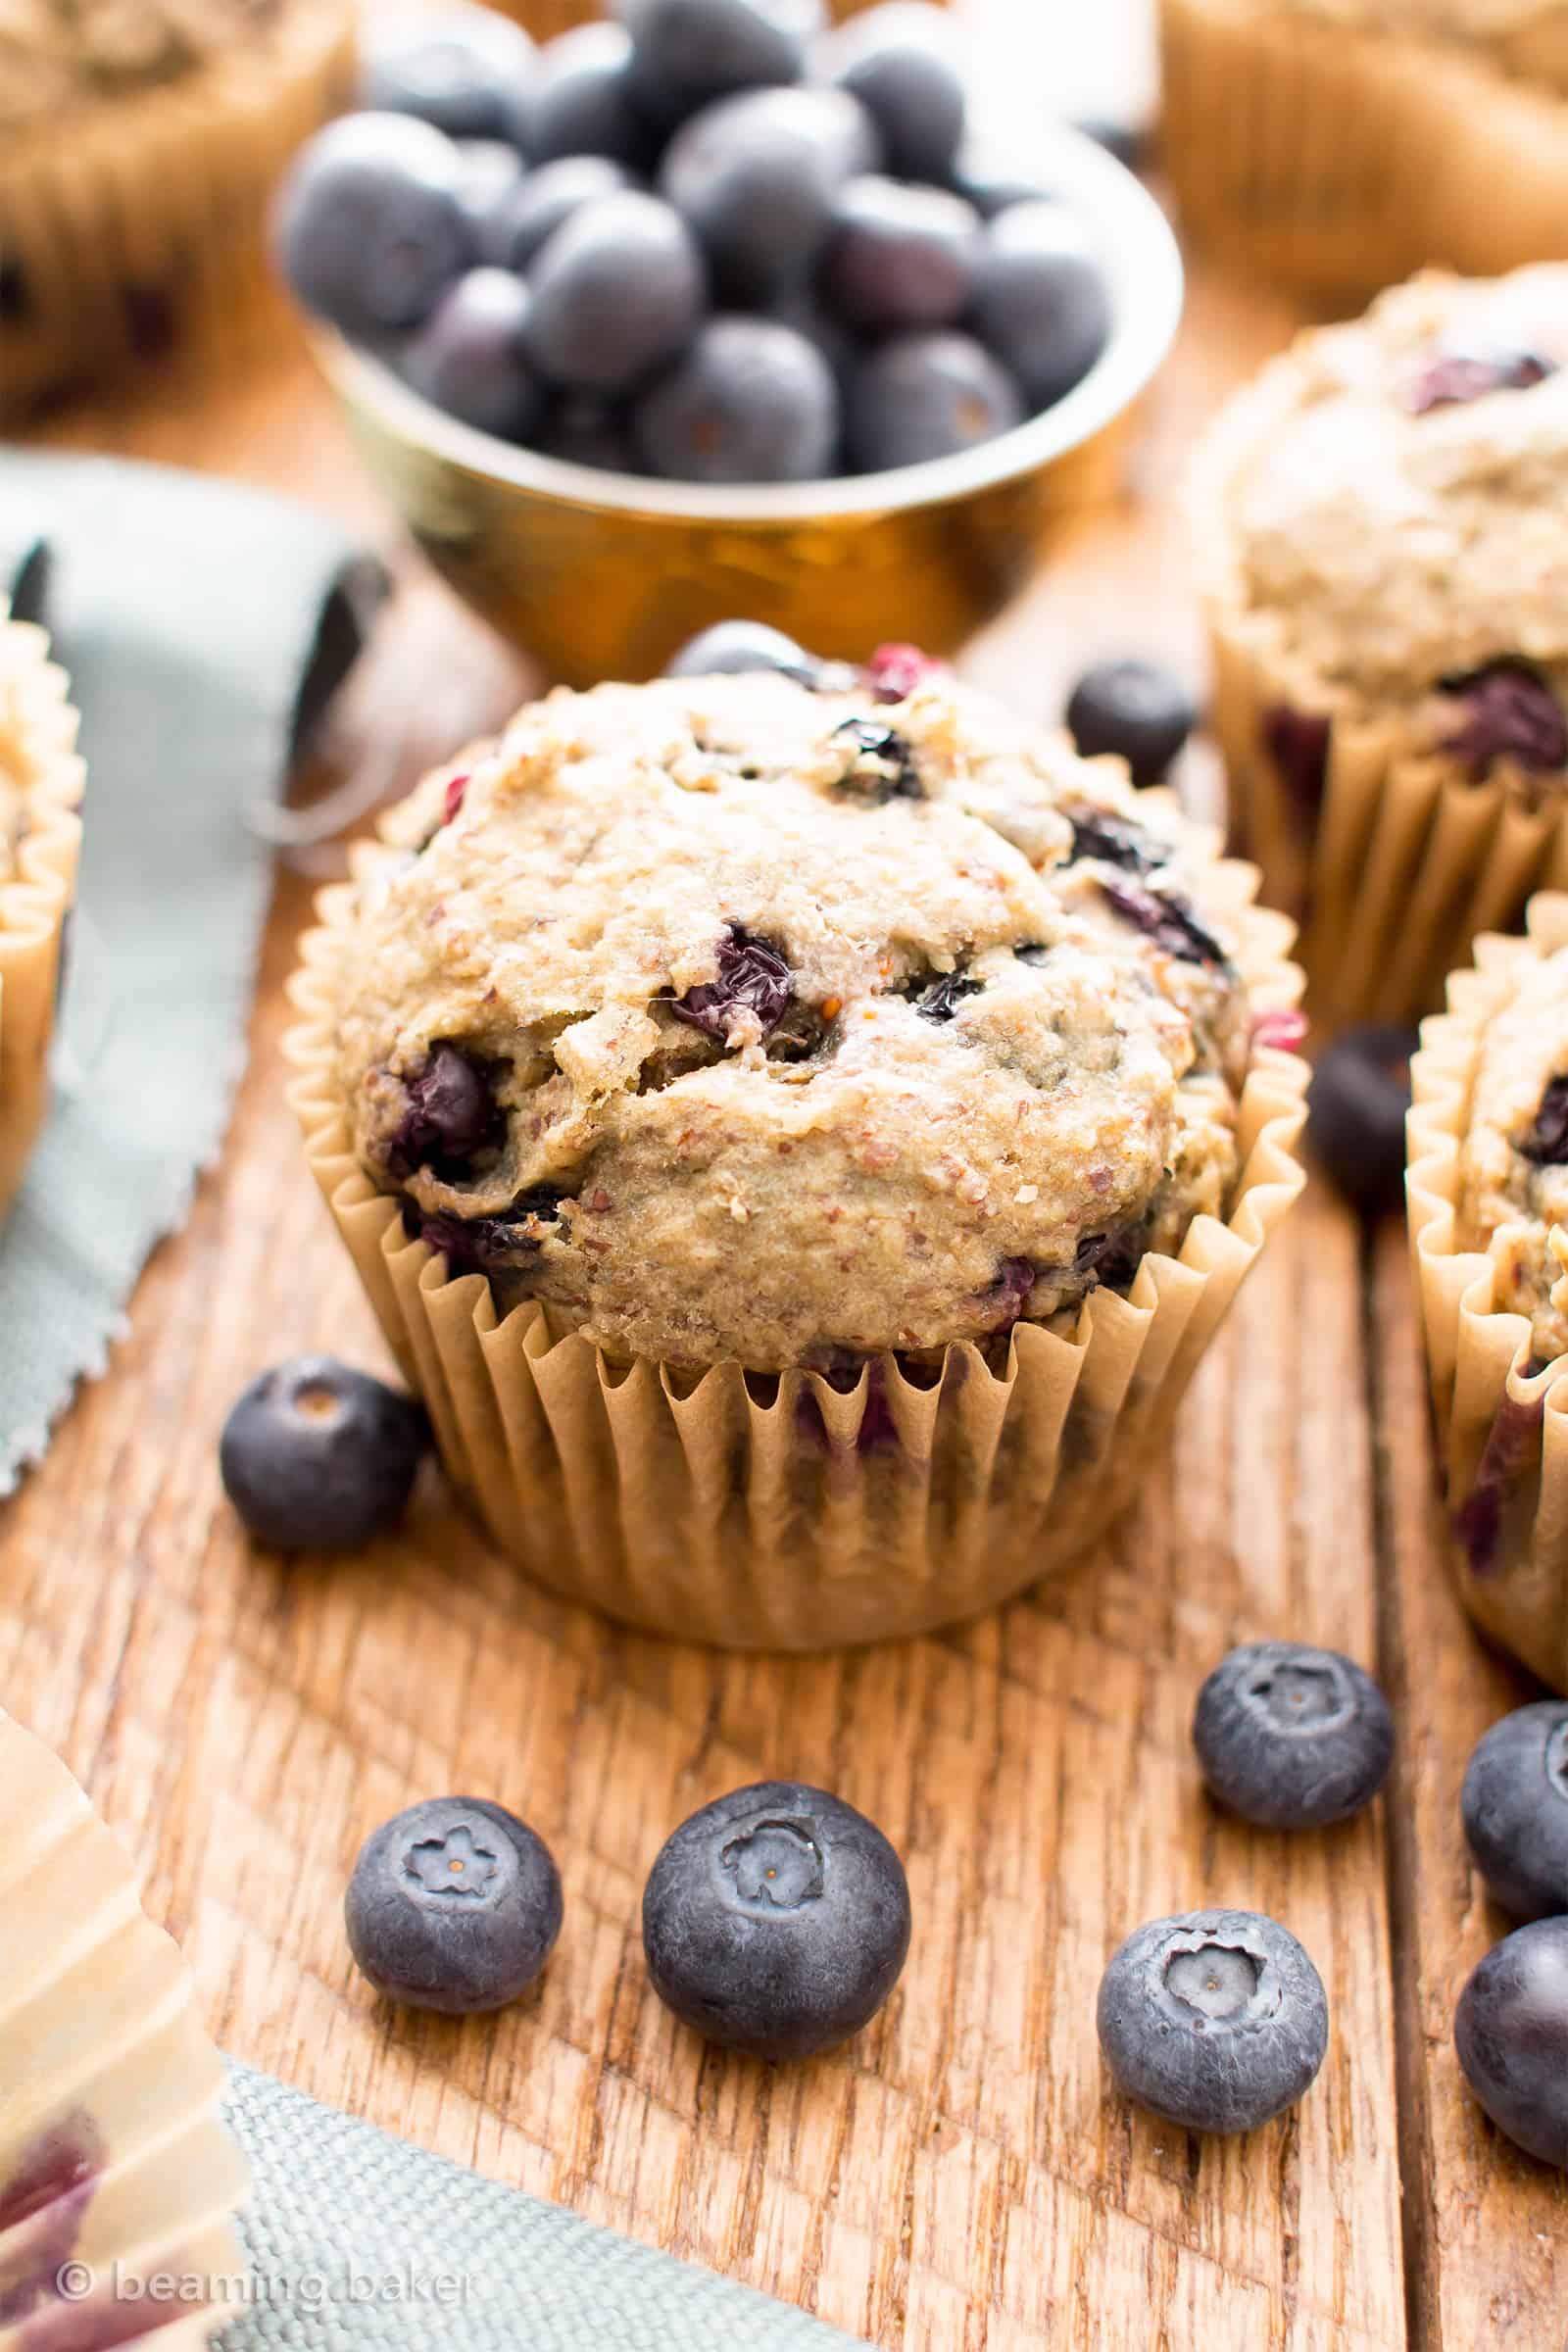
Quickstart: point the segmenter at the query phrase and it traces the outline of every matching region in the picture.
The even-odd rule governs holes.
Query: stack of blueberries
[[[826,31],[819,0],[615,0],[614,19],[577,27],[538,50],[518,26],[469,0],[387,19],[371,32],[359,112],[325,128],[297,158],[276,218],[277,258],[305,306],[385,359],[419,394],[482,431],[591,466],[711,484],[798,481],[903,466],[973,448],[1063,399],[1094,366],[1108,337],[1112,312],[1102,263],[1071,206],[988,160],[968,126],[960,40],[943,8],[898,0]]]

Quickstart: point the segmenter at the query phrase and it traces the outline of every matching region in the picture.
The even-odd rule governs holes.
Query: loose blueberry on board
[[[283,185],[273,226],[279,269],[303,304],[350,334],[372,338],[418,325],[470,259],[469,233],[460,198],[463,172],[455,144],[427,122],[386,112],[345,116],[317,134],[298,155]]]
[[[759,483],[812,480],[831,469],[840,432],[840,400],[834,375],[820,353],[795,330],[764,318],[732,314],[708,320],[687,350],[640,400],[633,416],[634,440],[648,471],[674,479],[710,483]]]
[[[957,321],[969,303],[982,229],[979,218],[961,198],[940,188],[910,185],[868,173],[850,181],[839,198],[821,272],[821,292],[830,309],[849,325],[865,333],[941,326]]]
[[[556,230],[535,258],[530,278],[533,295],[528,350],[541,374],[572,389],[608,393],[627,390],[679,352],[693,334],[705,303],[705,273],[692,236],[673,209],[650,196],[625,190],[586,203]]]
[[[829,36],[819,47],[817,63],[824,75],[858,99],[878,125],[891,171],[903,179],[942,182],[952,172],[965,128],[966,99],[962,51],[952,22],[942,9],[915,0],[888,0]]]
[[[525,168],[516,150],[507,142],[490,139],[455,141],[459,169],[458,201],[468,231],[470,247],[473,253],[483,256],[492,224],[522,184]]]
[[[803,78],[808,42],[822,25],[821,0],[615,0],[614,12],[630,32],[633,50],[630,72],[637,104],[661,126],[669,129],[712,100],[740,89],[796,82]]]
[[[373,13],[368,21],[360,101],[366,108],[422,119],[453,138],[516,139],[518,102],[535,70],[535,46],[521,27],[488,7],[467,4],[467,0],[441,0],[441,5]]]
[[[661,191],[685,219],[703,248],[720,297],[737,303],[766,305],[804,285],[830,231],[837,194],[853,173],[869,172],[879,158],[875,135],[862,112],[841,91],[788,87],[745,92],[707,108],[679,130],[665,154],[660,176]]]
[[[1087,757],[1112,753],[1126,760],[1135,786],[1142,788],[1160,782],[1185,745],[1197,720],[1197,705],[1185,681],[1165,665],[1139,660],[1117,660],[1097,664],[1082,674],[1073,689],[1066,709],[1066,724],[1080,754]]]
[[[1461,1812],[1470,1852],[1494,1900],[1522,1922],[1568,1913],[1568,1700],[1554,1699],[1519,1708],[1492,1727],[1473,1751],[1463,1783]]]
[[[226,1418],[220,1445],[220,1472],[229,1498],[254,1541],[275,1550],[348,1551],[358,1548],[399,1522],[430,1437],[423,1409],[408,1396],[331,1357],[308,1355],[292,1358],[262,1375],[245,1390]]]
[[[1361,1667],[1337,1652],[1284,1641],[1240,1645],[1226,1656],[1203,1683],[1197,1704],[1192,1735],[1205,1783],[1215,1798],[1246,1820],[1262,1827],[1289,1830],[1315,1829],[1348,1818],[1365,1806],[1382,1787],[1392,1763],[1395,1740],[1392,1713],[1380,1689]]]
[[[1023,405],[1013,381],[994,358],[970,336],[953,329],[897,335],[869,354],[854,370],[846,397],[846,454],[850,472],[869,473],[942,458],[975,447],[1023,421]]]
[[[494,265],[517,272],[525,271],[546,242],[588,202],[632,187],[631,176],[623,166],[603,157],[584,155],[553,161],[525,174],[492,216],[481,238],[483,257]]]
[[[558,1938],[563,1921],[563,1889],[552,1854],[533,1830],[501,1805],[473,1797],[456,1796],[416,1803],[373,1832],[361,1850],[346,1891],[345,1914],[349,1943],[357,1965],[378,1992],[394,2002],[453,2015],[492,2011],[515,2000],[538,1979]]]
[[[713,624],[685,643],[666,663],[663,675],[671,678],[777,672],[809,689],[817,685],[821,666],[815,658],[781,632],[760,622],[737,618]]]
[[[1327,1175],[1350,1205],[1369,1218],[1396,1211],[1402,1203],[1406,1161],[1405,1115],[1410,1103],[1409,1061],[1419,1043],[1416,1032],[1390,1025],[1364,1025],[1348,1030],[1319,1055],[1308,1091],[1307,1142]]]
[[[975,332],[1019,381],[1032,408],[1040,410],[1060,400],[1086,375],[1104,350],[1111,330],[1110,297],[1103,271],[1083,224],[1065,204],[1045,200],[1007,207],[989,225],[975,259],[971,319]]]
[[[1153,1921],[1135,1931],[1112,1956],[1102,1981],[1098,2005],[1099,2036],[1108,2068],[1122,2090],[1160,2118],[1196,2132],[1233,2133],[1258,2128],[1298,2100],[1316,2078],[1327,2050],[1329,2023],[1325,1989],[1308,1954],[1287,1930],[1265,1915],[1213,1909]]]
[[[1568,1917],[1551,1917],[1518,1928],[1481,1960],[1460,1996],[1455,2021],[1455,2044],[1460,2065],[1479,2103],[1501,2132],[1526,2152],[1552,2166],[1568,2167]]]
[[[564,32],[541,49],[533,74],[520,94],[516,112],[516,134],[523,151],[535,166],[566,156],[598,155],[637,168],[649,162],[654,142],[650,128],[633,104],[630,81],[631,39],[623,24],[593,21]]]
[[[512,442],[525,442],[532,437],[544,413],[546,395],[524,357],[524,335],[531,301],[524,283],[506,270],[484,267],[467,271],[446,295],[401,354],[401,372],[416,391],[463,421]]]
[[[908,1887],[900,1858],[881,1832],[849,1804],[821,1789],[792,1783],[765,1783],[742,1788],[704,1807],[674,1832],[654,1863],[643,1900],[643,1938],[651,1982],[675,2016],[710,2040],[770,2060],[802,2059],[834,2047],[860,2032],[885,2003],[903,1968],[912,1933]]]

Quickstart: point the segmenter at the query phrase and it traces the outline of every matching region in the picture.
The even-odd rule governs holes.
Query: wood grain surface
[[[286,1563],[249,1550],[220,1495],[215,1439],[238,1386],[281,1353],[317,1344],[379,1364],[379,1340],[304,1167],[281,1089],[282,990],[313,876],[280,871],[243,1087],[224,1158],[138,1289],[127,1337],[0,1523],[0,1694],[66,1757],[137,1856],[150,1907],[184,1943],[212,2028],[228,2051],[434,2149],[789,2299],[890,2352],[1219,2352],[1560,2351],[1568,2335],[1568,2194],[1501,2141],[1463,2092],[1448,2034],[1462,1975],[1499,1930],[1465,1865],[1455,1793],[1472,1740],[1527,1687],[1479,1648],[1445,1581],[1402,1237],[1364,1238],[1316,1183],[1244,1295],[1131,1518],[1081,1569],[982,1624],[919,1643],[806,1662],[721,1658],[625,1635],[523,1587],[428,1474],[405,1533],[353,1561]],[[669,1827],[727,1786],[773,1773],[826,1782],[877,1818],[907,1857],[917,1925],[910,1966],[882,2019],[845,2054],[779,2072],[707,2050],[663,2014],[647,1987],[635,1926],[643,1877]],[[281,317],[240,379],[170,367],[150,392],[54,418],[47,438],[236,473],[338,508],[396,554],[399,594],[337,714],[316,781],[353,771],[397,789],[520,698],[528,676],[392,539]],[[1321,2081],[1289,2118],[1239,2141],[1205,2142],[1152,2123],[1108,2087],[1095,2046],[1094,1993],[1113,1941],[1150,1914],[1216,1901],[1271,1910],[1304,1939],[1329,1985],[1334,2038]],[[349,1965],[341,1894],[359,1840],[397,1806],[450,1788],[495,1794],[529,1817],[562,1860],[567,1927],[538,1994],[492,2022],[424,2020],[380,2006]],[[1171,489],[1194,428],[1296,321],[1285,306],[1197,269],[1183,345],[1157,394],[1128,497],[1099,515],[964,666],[1042,714],[1089,655],[1146,648],[1199,660]],[[1187,1738],[1196,1687],[1232,1641],[1274,1633],[1329,1642],[1381,1668],[1398,1706],[1402,1753],[1392,1793],[1358,1823],[1298,1839],[1249,1832],[1205,1802]]]

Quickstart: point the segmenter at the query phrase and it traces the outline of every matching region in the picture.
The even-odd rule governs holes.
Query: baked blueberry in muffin
[[[1068,1330],[1093,1288],[1130,1285],[1146,1250],[1176,1251],[1197,1216],[1224,1216],[1238,1177],[1237,1103],[1251,1059],[1254,1011],[1235,958],[1238,905],[1199,833],[1129,790],[1116,763],[1093,761],[932,668],[893,703],[870,681],[815,690],[783,674],[701,676],[554,695],[522,711],[499,742],[426,781],[392,824],[406,855],[367,867],[355,919],[333,927],[335,1076],[362,1169],[455,1273],[483,1273],[503,1309],[529,1298],[614,1356],[834,1369],[886,1349],[930,1359],[952,1342],[1004,1339],[1019,1319]]]

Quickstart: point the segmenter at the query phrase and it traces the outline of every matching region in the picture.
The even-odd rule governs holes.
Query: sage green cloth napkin
[[[0,1495],[41,1452],[79,1377],[100,1374],[150,1249],[184,1220],[198,1172],[217,1155],[242,1062],[259,942],[271,885],[271,854],[247,818],[257,804],[277,799],[299,733],[352,662],[383,575],[328,519],[283,500],[166,467],[0,450],[0,593],[19,583],[50,628],[79,711],[88,781],[82,858],[57,1046],[55,1106],[0,1243]]]
[[[265,2076],[234,2067],[227,2115],[253,2168],[256,2197],[241,2226],[253,2273],[239,2288],[251,2300],[220,2337],[220,2352],[851,2352],[853,2340],[793,2309],[405,2144],[368,2125],[344,2117]]]

